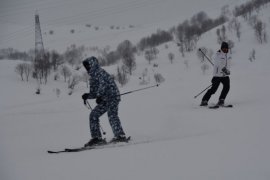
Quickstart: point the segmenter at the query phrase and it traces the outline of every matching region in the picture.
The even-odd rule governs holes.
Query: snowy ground
[[[200,64],[195,54],[191,54],[182,59],[178,53],[175,63],[170,64],[166,56],[169,51],[178,52],[172,43],[168,46],[172,48],[166,51],[163,45],[158,48],[163,49],[156,61],[159,65],[158,71],[167,79],[160,87],[146,90],[123,96],[120,106],[119,115],[126,133],[132,137],[134,141],[142,141],[149,140],[153,142],[123,147],[55,155],[47,154],[47,150],[56,150],[68,147],[75,147],[80,146],[89,140],[88,109],[82,105],[81,94],[88,91],[83,83],[71,96],[67,95],[66,84],[49,81],[48,85],[42,87],[42,92],[40,96],[35,95],[35,80],[28,83],[21,82],[19,77],[14,72],[14,67],[19,61],[0,60],[0,180],[72,180],[77,179],[106,180],[117,179],[121,180],[156,179],[211,180],[270,180],[270,172],[269,113],[269,99],[270,86],[267,79],[270,75],[269,44],[259,45],[255,39],[253,32],[243,21],[243,32],[241,42],[237,42],[236,38],[231,35],[236,43],[233,54],[233,61],[231,80],[231,90],[226,101],[233,104],[234,108],[212,110],[198,106],[201,97],[194,99],[195,95],[210,84],[211,74],[211,68],[204,76],[200,69]],[[138,78],[145,67],[151,68],[142,57],[138,57],[138,67],[131,82],[119,91],[124,92],[140,88]],[[198,45],[217,50],[215,30],[204,34]],[[106,139],[112,138],[112,133],[105,115],[101,120],[101,125],[107,133]],[[251,63],[248,59],[248,55],[253,47],[256,51],[256,61]],[[55,96],[54,88],[60,88],[62,92],[59,98]],[[264,19],[269,19],[269,8],[262,12]],[[212,97],[211,102],[216,103],[220,90]],[[189,68],[185,67],[183,60],[189,60]],[[91,105],[95,105],[94,101],[90,101]],[[152,80],[149,85],[154,84]]]

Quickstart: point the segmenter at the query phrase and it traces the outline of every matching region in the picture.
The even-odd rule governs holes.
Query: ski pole
[[[143,90],[155,87],[158,87],[159,85],[160,84],[156,84],[156,85],[143,88],[130,91],[117,95],[115,96],[120,96],[132,93],[134,92]],[[92,109],[88,101],[86,100],[84,100],[84,103],[87,108],[92,110]]]
[[[101,130],[103,135],[106,135],[106,133],[103,129],[101,125],[102,124],[99,124],[100,128],[100,130]]]
[[[159,85],[160,84],[156,84],[156,85],[143,88],[139,89],[126,92],[119,95],[120,96],[132,93],[134,92],[143,90],[155,87],[158,87]]]
[[[212,87],[212,84],[206,88],[198,94],[195,96],[194,97],[195,99],[205,91],[211,87]]]
[[[87,100],[84,100],[84,104],[88,109],[93,110],[91,106]]]
[[[200,47],[199,50],[207,59],[210,63],[214,66],[214,65],[210,59],[209,57],[208,59],[208,57],[201,49]]]
[[[159,85],[160,84],[156,84],[156,85],[143,88],[130,91],[123,93],[118,96],[120,96],[132,93],[134,92],[143,90],[155,87],[158,87]],[[89,109],[91,109],[91,112],[93,110],[91,106],[87,100],[84,100],[84,102],[85,106]],[[105,135],[106,133],[101,126],[100,124],[100,128],[103,134]]]

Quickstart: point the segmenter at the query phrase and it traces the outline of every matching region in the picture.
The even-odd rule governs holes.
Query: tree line
[[[198,13],[176,26],[171,28],[167,31],[163,30],[159,30],[149,36],[141,38],[137,44],[133,44],[128,39],[120,43],[115,50],[110,50],[110,47],[106,47],[102,49],[96,48],[98,52],[99,56],[98,58],[102,66],[109,66],[122,61],[121,65],[118,69],[115,78],[122,84],[126,83],[128,78],[125,76],[131,75],[136,68],[136,63],[135,54],[139,55],[143,53],[146,60],[151,64],[151,61],[157,58],[158,50],[156,47],[160,45],[174,40],[178,46],[183,57],[186,52],[190,52],[196,49],[196,45],[202,34],[228,21],[230,14],[234,16],[228,24],[228,30],[234,30],[239,41],[240,41],[241,33],[240,29],[241,25],[236,16],[250,17],[248,18],[254,29],[255,34],[259,42],[266,42],[266,38],[265,23],[251,16],[254,10],[259,11],[261,7],[270,1],[270,0],[252,0],[242,5],[235,7],[232,13],[229,12],[228,6],[224,6],[221,10],[221,15],[214,19],[209,18],[207,14],[202,11]],[[53,71],[58,70],[58,67],[61,66],[61,71],[66,80],[69,73],[62,69],[65,63],[66,63],[75,69],[79,69],[81,61],[85,58],[84,52],[88,49],[83,46],[70,45],[63,54],[61,54],[54,50],[44,52],[43,61],[34,61],[34,50],[30,50],[29,52],[20,52],[11,48],[0,50],[0,59],[20,59],[32,62],[33,73],[33,77],[39,79],[40,82],[46,83],[48,75]],[[216,31],[218,44],[224,41],[230,41],[231,48],[234,44],[226,37],[226,28],[224,25]],[[171,53],[168,57],[172,62],[173,56]],[[15,70],[21,74],[25,71]],[[27,68],[24,64],[22,67]],[[59,75],[54,78],[59,78]]]

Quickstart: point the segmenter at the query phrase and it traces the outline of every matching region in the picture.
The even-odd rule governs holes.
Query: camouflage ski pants
[[[107,112],[108,117],[110,125],[114,134],[114,136],[125,135],[120,120],[118,116],[118,109],[119,101],[115,100],[113,100],[109,102],[103,102],[99,104],[94,108],[90,114],[89,120],[90,122],[90,131],[92,138],[101,138],[102,136],[100,130],[99,118],[105,113]]]

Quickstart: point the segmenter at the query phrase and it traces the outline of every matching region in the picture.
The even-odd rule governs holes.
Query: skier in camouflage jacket
[[[117,86],[111,75],[107,73],[104,69],[101,68],[98,62],[98,59],[94,57],[91,57],[84,60],[83,64],[87,71],[90,77],[90,92],[82,95],[82,99],[85,101],[88,99],[96,99],[97,106],[91,111],[89,119],[90,123],[90,131],[92,138],[85,146],[89,146],[101,143],[103,142],[102,137],[100,130],[99,118],[105,113],[107,112],[110,125],[115,136],[113,140],[120,140],[126,138],[120,120],[118,116],[118,107],[120,100],[120,94]]]

